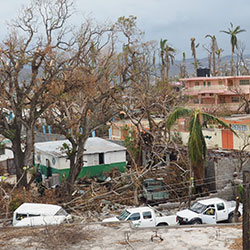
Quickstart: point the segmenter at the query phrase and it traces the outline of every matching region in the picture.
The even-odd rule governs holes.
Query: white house
[[[117,144],[98,137],[89,137],[85,145],[86,150],[83,157],[84,165],[78,177],[89,176],[97,176],[103,173],[109,171],[113,168],[117,168],[121,171],[125,171],[126,167],[126,148]],[[51,141],[47,142],[35,143],[35,164],[38,165],[43,174],[48,177],[55,173],[59,173],[62,177],[64,174],[66,178],[69,172],[70,163],[65,152],[62,151],[62,147],[64,143],[65,143],[71,146],[71,143],[67,140],[59,140],[57,141]]]

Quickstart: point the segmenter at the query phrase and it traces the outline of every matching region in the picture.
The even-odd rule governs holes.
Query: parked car
[[[166,202],[166,201],[169,197],[169,193],[162,179],[145,179],[143,182],[143,187],[142,196],[144,200],[145,200],[147,204],[157,204],[162,202]]]
[[[209,198],[211,199],[200,200],[194,203],[190,208],[177,212],[177,218],[178,222],[182,225],[187,224],[215,224],[218,222],[224,222],[222,221],[232,222],[236,205],[236,201],[228,201],[218,198]],[[238,211],[238,216],[242,216],[242,204],[240,204]]]
[[[151,227],[162,226],[175,225],[177,224],[176,215],[165,215],[161,213],[159,213],[152,208],[148,207],[136,207],[138,208],[133,208],[127,209],[122,212],[120,216],[108,218],[103,220],[103,222],[116,222],[129,221],[131,222],[133,227]]]
[[[69,222],[72,218],[72,216],[65,211],[61,206],[48,204],[30,203],[23,203],[22,205],[17,208],[14,212],[13,217],[13,226],[15,227],[28,226],[34,226],[49,225],[60,224],[65,222]]]

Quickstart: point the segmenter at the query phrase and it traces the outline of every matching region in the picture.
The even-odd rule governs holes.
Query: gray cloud
[[[209,43],[209,40],[204,38],[206,34],[216,35],[219,46],[225,50],[223,54],[230,54],[230,37],[219,31],[228,29],[231,21],[235,25],[239,25],[248,31],[240,34],[237,38],[246,44],[246,53],[250,53],[250,46],[247,44],[250,32],[250,23],[248,22],[250,6],[250,1],[246,0],[212,0],[208,1],[200,0],[111,0],[75,0],[76,10],[78,14],[89,15],[98,21],[102,22],[107,20],[114,21],[119,17],[132,15],[137,16],[138,27],[145,32],[145,39],[158,41],[162,38],[166,39],[177,49],[178,53],[177,57],[181,55],[184,50],[189,58],[191,56],[190,43],[190,38],[194,36],[201,45]],[[10,0],[1,2],[1,10],[0,21],[2,29],[0,35],[2,39],[6,29],[5,21],[14,18],[17,14],[22,4],[26,5],[31,1],[27,0]],[[207,56],[205,50],[200,46],[197,51],[199,57]],[[82,18],[77,18],[78,22]]]

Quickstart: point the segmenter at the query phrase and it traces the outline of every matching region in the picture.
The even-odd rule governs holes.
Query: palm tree
[[[165,59],[165,45],[167,41],[166,39],[164,40],[161,39],[160,42],[160,51],[161,65],[162,63],[161,68],[161,77],[163,82],[165,81],[166,75]]]
[[[215,76],[216,72],[216,52],[218,49],[217,41],[215,35],[211,36],[213,35],[206,35],[205,38],[209,38],[207,37],[211,38],[211,51],[212,55],[213,69],[212,75]]]
[[[167,72],[166,77],[168,81],[169,77],[170,62],[173,66],[174,62],[174,59],[176,50],[172,47],[168,45],[166,47],[166,68],[167,66],[166,74]]]
[[[191,46],[192,54],[194,58],[194,66],[195,74],[197,74],[198,64],[199,64],[197,58],[196,53],[196,49],[199,45],[199,43],[197,44],[195,44],[195,38],[191,38]]]
[[[183,53],[182,60],[182,64],[180,66],[180,78],[182,78],[187,77],[186,64],[186,55],[184,51]]]
[[[240,26],[238,26],[235,28],[234,28],[232,23],[230,23],[231,28],[228,28],[228,31],[223,30],[220,32],[223,32],[231,36],[230,40],[232,49],[231,67],[231,75],[234,75],[234,61],[233,56],[234,58],[235,47],[237,50],[238,45],[237,38],[237,34],[242,33],[240,32],[245,32],[246,30],[240,28]]]
[[[206,124],[208,122],[214,122],[219,124],[223,127],[230,130],[237,135],[231,128],[231,127],[218,118],[210,114],[201,112],[200,109],[192,110],[180,107],[170,113],[166,123],[166,127],[169,131],[176,121],[181,117],[189,117],[189,129],[188,150],[191,167],[191,171],[193,172],[195,183],[201,187],[203,185],[204,173],[204,161],[205,163],[207,149],[205,140],[202,131],[202,124]]]
[[[162,65],[161,70],[161,77],[163,82],[164,82],[169,79],[169,75],[170,63],[174,64],[174,59],[176,50],[174,48],[167,44],[167,39],[163,40],[161,38],[160,43],[160,56]]]
[[[217,70],[216,74],[220,75],[221,60],[221,54],[224,50],[221,48],[219,49],[217,49],[215,53],[216,53],[217,57],[217,66],[218,70]]]

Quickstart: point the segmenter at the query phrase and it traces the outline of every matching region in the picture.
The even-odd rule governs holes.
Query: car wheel
[[[234,214],[232,212],[230,215],[229,213],[228,222],[230,223],[234,222],[233,221]]]
[[[229,214],[228,221],[229,223],[233,223],[234,221],[234,213],[230,213],[232,214]],[[238,211],[237,217],[238,215],[238,218],[241,216],[239,212]]]
[[[157,227],[162,226],[168,226],[168,224],[166,223],[160,223],[156,225]]]
[[[192,224],[202,224],[202,223],[200,219],[197,219],[193,221]]]

